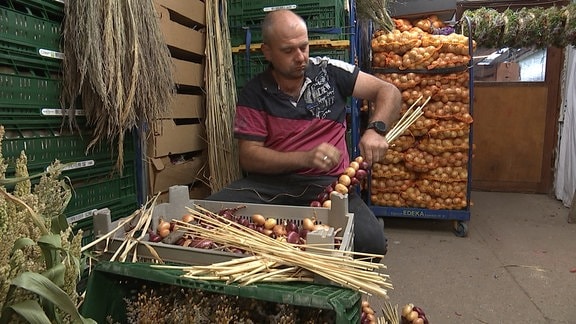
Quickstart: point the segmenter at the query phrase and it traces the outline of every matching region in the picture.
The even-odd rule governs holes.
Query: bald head
[[[275,36],[284,31],[289,32],[303,28],[303,29],[307,31],[306,23],[300,16],[293,12],[289,10],[281,9],[283,10],[276,10],[271,12],[266,15],[262,23],[262,33],[263,43],[268,44],[275,38]]]

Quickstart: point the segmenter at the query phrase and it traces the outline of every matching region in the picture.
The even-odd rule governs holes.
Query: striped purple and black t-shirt
[[[305,169],[298,171],[299,174],[316,175],[340,175],[349,164],[345,133],[346,129],[346,108],[347,98],[351,96],[359,71],[357,67],[342,61],[316,57],[311,59],[305,74],[306,78],[301,94],[297,102],[279,90],[269,68],[248,82],[238,96],[238,100],[234,128],[235,138],[263,142],[265,146],[281,152],[309,150],[323,142],[331,143],[343,153],[345,158],[340,163],[327,173],[316,169]]]

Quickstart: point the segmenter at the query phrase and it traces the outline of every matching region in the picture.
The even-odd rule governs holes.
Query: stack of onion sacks
[[[362,156],[359,156],[354,159],[336,181],[329,185],[318,195],[316,200],[312,201],[310,204],[311,207],[321,207],[330,208],[331,206],[330,196],[333,191],[343,194],[348,194],[353,189],[364,181],[368,177],[369,164],[364,160]]]

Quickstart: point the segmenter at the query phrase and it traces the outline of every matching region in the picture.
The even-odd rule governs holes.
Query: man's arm
[[[400,91],[392,84],[379,79],[372,75],[360,71],[353,92],[354,97],[368,100],[372,102],[374,108],[370,112],[370,121],[384,121],[389,129],[396,120],[400,117],[400,112],[402,100]],[[360,140],[359,147],[362,155],[367,162],[372,163],[380,160],[385,155],[388,145],[383,136],[370,129],[365,131]]]
[[[276,174],[289,173],[298,170],[308,168],[316,168],[327,171],[340,161],[341,155],[339,151],[333,146],[324,142],[312,150],[305,151],[281,152],[265,147],[263,142],[243,140],[238,140],[240,165],[246,172],[265,174]]]

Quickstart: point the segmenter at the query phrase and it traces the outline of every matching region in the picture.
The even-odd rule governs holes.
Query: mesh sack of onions
[[[467,182],[459,181],[449,182],[432,180],[424,179],[416,181],[416,185],[420,191],[429,194],[433,197],[445,198],[458,198],[465,199],[467,190]]]
[[[469,104],[465,103],[457,102],[450,102],[444,103],[440,101],[436,101],[429,104],[424,108],[424,114],[427,118],[444,119],[457,119],[465,121],[467,119],[465,114],[469,115]]]
[[[413,70],[422,69],[427,69],[427,67],[439,57],[439,47],[429,46],[425,47],[416,47],[411,49],[402,56],[402,69],[409,69]]]
[[[455,167],[466,167],[469,159],[467,152],[444,152],[434,157],[436,163],[438,167],[444,167],[448,166]]]
[[[451,53],[439,53],[438,57],[432,62],[425,67],[430,70],[438,68],[452,68],[461,66],[465,66],[469,63],[470,59],[470,55],[463,55]]]
[[[408,129],[409,132],[413,135],[417,137],[425,135],[429,132],[429,130],[436,126],[437,122],[437,121],[433,119],[427,118],[424,116],[420,116]]]
[[[468,55],[470,51],[469,50],[469,41],[468,37],[457,33],[454,33],[449,35],[435,35],[433,36],[439,38],[442,45],[441,51],[447,53],[452,53],[462,55]],[[476,43],[472,40],[473,52],[475,49]]]
[[[386,178],[399,180],[403,180],[416,179],[417,177],[415,173],[407,169],[405,165],[401,163],[395,164],[388,164],[374,163],[372,167],[372,178]]]
[[[398,54],[391,52],[377,52],[373,54],[372,63],[373,67],[380,68],[387,68],[400,69],[402,66],[402,57]]]
[[[387,150],[384,157],[380,163],[387,164],[396,164],[400,163],[404,161],[404,156],[403,152],[401,152],[393,150]]]
[[[463,88],[467,88],[469,80],[469,72],[456,72],[458,73],[442,74],[435,74],[429,75],[425,74],[421,75],[421,79],[420,84],[422,86],[435,85],[441,87],[444,85],[459,86]]]
[[[430,96],[431,95],[425,96],[422,92],[422,88],[418,86],[414,87],[415,88],[405,90],[401,92],[402,102],[403,100],[402,112],[404,112],[412,105],[419,100],[419,98],[425,97],[425,98]],[[426,111],[426,107],[422,110]]]
[[[427,152],[423,151],[416,148],[409,148],[404,154],[404,164],[408,170],[416,172],[428,172],[433,169],[437,167],[436,161],[433,155]]]
[[[411,22],[407,19],[403,18],[393,18],[393,21],[395,25],[395,28],[400,31],[408,31],[413,28],[413,26]]]
[[[452,102],[456,102],[468,104],[470,101],[468,87],[466,86],[443,84],[438,91],[433,97],[433,100],[440,101],[444,103]]]
[[[432,200],[428,207],[428,208],[437,210],[444,209],[463,209],[467,207],[467,200],[464,198],[458,198],[460,197],[452,198],[446,198],[434,197],[436,198],[432,198]]]
[[[401,197],[399,193],[380,193],[376,194],[372,194],[371,196],[371,200],[372,204],[376,205],[385,206],[398,207],[402,207],[406,206],[406,204],[405,200]]]
[[[421,33],[413,30],[405,31],[396,30],[389,32],[377,31],[371,41],[371,45],[373,52],[392,52],[401,55],[414,48],[421,47]]]
[[[462,182],[467,181],[468,176],[468,172],[467,168],[463,167],[439,167],[426,173],[422,173],[420,178],[423,179],[446,182]]]
[[[402,135],[388,144],[390,145],[389,149],[399,152],[402,152],[406,150],[411,147],[413,147],[416,141],[415,137],[411,135]]]
[[[437,15],[430,15],[429,17],[414,20],[412,25],[420,29],[424,32],[429,33],[433,33],[435,29],[439,29],[445,27],[445,23],[442,20],[441,21]]]
[[[400,193],[407,190],[408,188],[413,186],[415,180],[402,180],[382,178],[373,178],[371,181],[371,193],[375,194],[378,193]]]
[[[405,191],[400,194],[403,199],[405,200],[406,206],[410,207],[421,208],[429,208],[432,204],[432,198],[429,194],[422,192],[416,187],[411,187]]]
[[[401,91],[414,88],[419,85],[425,77],[415,73],[410,72],[404,74],[400,73],[390,73],[388,74],[378,73],[373,74],[378,78],[393,84]],[[401,57],[399,56],[400,63],[401,65]]]
[[[470,130],[470,125],[464,122],[456,120],[441,120],[430,129],[428,133],[430,137],[438,139],[454,138],[463,137],[468,135]]]
[[[426,137],[421,139],[418,143],[417,147],[421,150],[429,153],[435,155],[439,155],[445,152],[466,152],[470,146],[468,137],[464,137],[443,139],[438,139]]]

